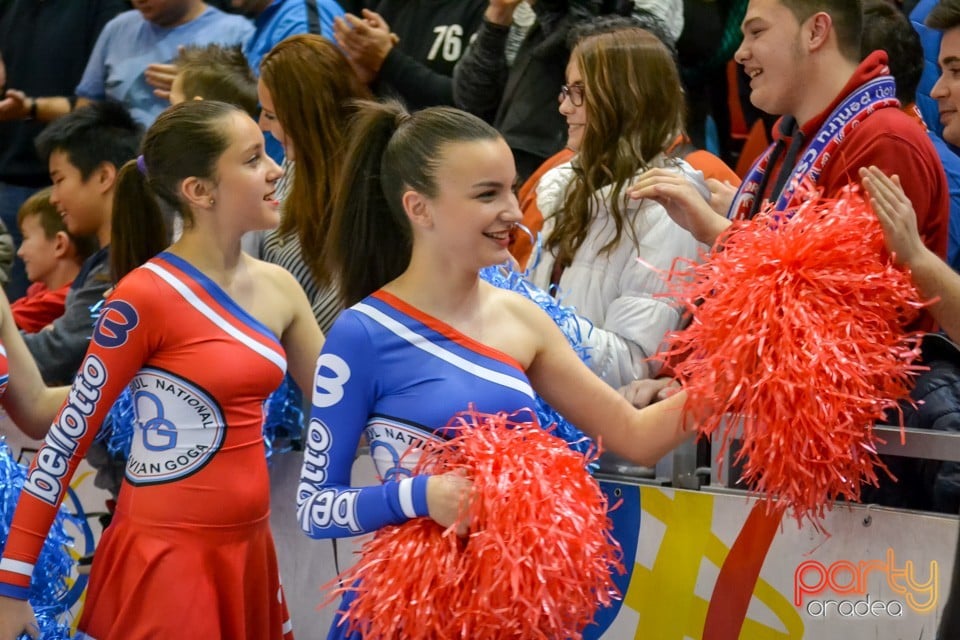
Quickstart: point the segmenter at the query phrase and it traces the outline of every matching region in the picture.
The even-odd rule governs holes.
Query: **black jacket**
[[[399,38],[398,44],[391,49],[380,70],[376,87],[377,94],[383,96],[398,95],[412,110],[438,105],[453,105],[452,77],[454,66],[467,49],[469,43],[479,27],[487,4],[486,0],[381,0],[376,9]]]
[[[915,408],[904,403],[904,424],[908,428],[960,433],[960,348],[940,334],[929,334],[924,337],[922,348],[923,364],[931,369],[918,375],[911,397],[918,404]],[[897,479],[896,483],[882,474],[879,488],[865,488],[863,501],[894,507],[929,510],[953,514],[960,512],[960,463],[913,459],[896,456],[881,456]],[[896,417],[891,417],[890,424],[896,424]]]
[[[0,3],[0,48],[7,71],[6,88],[24,91],[29,96],[72,96],[85,68],[87,60],[104,25],[119,13],[129,8],[123,0],[12,0]],[[39,158],[34,150],[33,141],[43,128],[44,124],[34,121],[0,122],[0,181],[39,188],[49,184],[47,161]]]

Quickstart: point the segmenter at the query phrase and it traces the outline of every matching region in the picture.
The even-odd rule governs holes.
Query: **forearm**
[[[350,537],[375,532],[388,525],[398,525],[417,517],[426,517],[430,514],[427,505],[427,482],[429,476],[422,475],[395,481],[387,481],[383,485],[354,488],[347,485],[316,485],[311,480],[311,476],[319,473],[319,469],[312,470],[305,466],[298,489],[298,503],[297,514],[302,531],[308,536],[315,539],[324,539]]]
[[[960,276],[929,249],[924,248],[917,257],[907,265],[911,271],[913,280],[923,297],[928,299],[938,298],[937,302],[929,307],[930,313],[948,336],[955,341],[960,341]]]
[[[38,393],[27,403],[8,403],[6,407],[11,418],[20,430],[33,439],[41,439],[45,437],[54,419],[67,397],[70,387],[65,386],[50,388],[44,386],[38,389]]]
[[[70,386],[61,386],[57,387],[43,387],[35,409],[34,418],[35,423],[41,427],[42,432],[40,437],[45,436],[56,416],[66,400],[70,390]]]
[[[379,78],[400,93],[412,108],[440,105],[453,105],[453,82],[452,78],[436,72],[394,47],[387,56],[380,70]]]
[[[350,474],[360,432],[348,428],[356,422],[337,420],[343,413],[314,405],[305,440],[305,451],[297,493],[297,515],[302,531],[311,538],[320,539],[349,537],[376,531],[388,525],[397,525],[416,517],[427,516],[427,476],[406,477],[400,480],[386,479],[380,486],[350,487]],[[341,427],[335,430],[327,427],[327,423]]]
[[[695,431],[692,417],[685,412],[684,407],[687,400],[687,392],[681,391],[661,401],[635,412],[627,425],[613,433],[603,442],[606,448],[620,456],[645,466],[652,467],[667,454],[694,435]]]
[[[35,119],[41,122],[50,122],[71,112],[72,108],[71,102],[69,98],[61,96],[55,97],[40,97],[34,98],[36,106],[36,112]]]
[[[455,106],[490,121],[494,118],[502,96],[508,73],[505,54],[505,50],[509,27],[485,21],[481,25],[475,40],[455,67],[453,79],[453,98]]]

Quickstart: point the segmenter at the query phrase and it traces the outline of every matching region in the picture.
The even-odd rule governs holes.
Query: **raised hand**
[[[361,18],[349,13],[334,20],[334,38],[344,52],[362,80],[368,82],[375,78],[387,56],[397,41],[396,37],[391,32],[389,26],[381,16],[375,12],[364,9]]]
[[[523,0],[490,0],[484,18],[490,22],[501,25],[508,26],[512,23],[513,15],[516,8]]]
[[[918,231],[916,216],[913,206],[903,190],[898,176],[888,177],[875,166],[860,169],[861,182],[868,195],[870,203],[880,223],[884,236],[885,244],[897,263],[909,265],[924,253],[925,247]]]
[[[171,88],[175,77],[177,73],[177,65],[171,64],[153,63],[148,66],[144,74],[146,80],[148,84],[154,87],[154,95],[159,98],[169,100]]]
[[[28,114],[30,109],[29,100],[23,91],[12,89],[8,89],[4,97],[0,102],[0,121],[23,120]]]
[[[713,245],[719,235],[730,225],[730,221],[715,211],[704,197],[697,189],[683,174],[664,169],[656,168],[642,173],[634,184],[627,188],[628,197],[639,199],[650,199],[662,205],[677,224],[690,232],[698,241],[708,245]]]

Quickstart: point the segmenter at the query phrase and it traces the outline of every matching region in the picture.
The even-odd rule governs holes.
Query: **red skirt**
[[[101,538],[96,551],[77,637],[92,640],[143,640],[160,638],[254,640],[293,640],[292,627],[280,582],[277,561],[268,520],[230,527],[171,527],[134,521],[118,513]]]

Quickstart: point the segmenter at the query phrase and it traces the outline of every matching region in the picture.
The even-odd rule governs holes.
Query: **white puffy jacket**
[[[599,250],[613,238],[616,231],[608,210],[610,186],[597,192],[598,209],[586,238],[559,281],[559,293],[562,303],[575,308],[579,317],[585,346],[589,347],[589,367],[611,386],[618,387],[637,379],[654,377],[659,370],[659,363],[648,362],[647,358],[656,352],[667,332],[680,327],[681,311],[668,300],[653,296],[668,290],[664,275],[657,271],[670,271],[677,257],[697,260],[704,247],[685,230],[673,222],[662,206],[651,201],[628,201],[628,216],[633,222],[640,249],[636,249],[626,231],[610,253],[601,254]],[[573,178],[572,166],[568,162],[544,174],[537,189],[538,205],[545,218],[542,239],[548,238],[563,205],[567,188]],[[543,249],[533,257],[530,277],[534,283],[545,289],[549,287],[555,257]],[[668,165],[686,174],[702,192],[706,189],[702,174],[681,161],[670,160]]]

